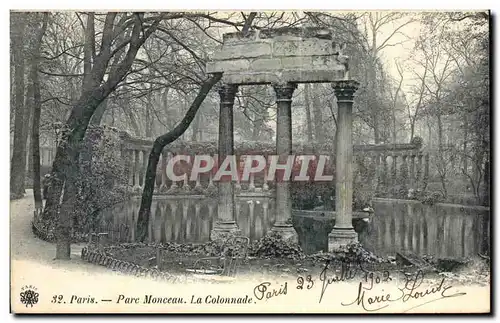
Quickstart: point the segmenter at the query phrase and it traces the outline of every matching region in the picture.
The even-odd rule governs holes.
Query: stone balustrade
[[[391,188],[422,189],[426,187],[429,176],[429,154],[421,150],[421,144],[405,143],[401,144],[354,145],[353,150],[357,162],[372,170],[372,175],[366,174],[360,176],[369,176],[373,182],[378,196],[388,196]],[[169,160],[179,153],[193,156],[200,154],[215,156],[217,152],[217,142],[188,142],[178,141],[165,148],[159,160],[155,185],[155,195],[207,195],[216,194],[217,190],[211,173],[202,174],[193,180],[187,177],[179,181],[171,181],[167,176],[166,167]],[[134,194],[141,194],[143,187],[143,183],[152,141],[143,139],[133,138],[124,134],[122,138],[123,142],[121,155],[124,163],[128,185]],[[238,180],[235,184],[236,195],[244,196],[270,196],[274,185],[266,180],[267,175],[266,169],[260,172],[251,174],[248,181]],[[238,161],[242,167],[244,162],[243,155],[262,154],[266,156],[276,153],[274,143],[256,142],[235,143],[235,153],[238,157]],[[326,166],[333,170],[335,158],[332,154],[333,148],[330,144],[316,144],[307,145],[299,144],[292,144],[292,152],[296,155],[305,155],[309,154],[330,156]],[[51,165],[55,156],[55,147],[40,147],[41,165],[48,169]]]

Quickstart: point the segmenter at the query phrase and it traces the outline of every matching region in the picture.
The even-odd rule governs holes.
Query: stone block
[[[206,65],[206,72],[209,73],[223,72],[240,71],[247,71],[250,67],[250,61],[246,59],[237,59],[233,60],[217,61],[208,62]]]
[[[230,72],[224,72],[222,80],[223,82],[231,84],[251,85],[258,84],[268,84],[276,82],[319,83],[326,83],[341,80],[345,77],[345,73],[343,69],[315,70],[309,70],[295,69],[293,70],[287,70],[265,71],[255,72],[250,70],[244,73]]]
[[[285,69],[290,69],[299,68],[310,69],[312,65],[312,58],[309,56],[294,56],[290,57],[285,57],[281,58],[281,64],[284,70]]]
[[[350,244],[358,241],[358,235],[353,228],[351,229],[338,229],[334,228],[328,236],[328,252],[335,252],[339,251],[344,247]]]
[[[251,70],[257,71],[268,70],[275,70],[280,69],[282,68],[281,61],[279,58],[261,58],[259,59],[255,59],[251,64]]]
[[[248,43],[236,44],[224,44],[221,50],[214,55],[214,60],[227,60],[243,58],[249,58],[266,57],[264,56],[270,57],[272,52],[271,48],[271,44],[267,42],[246,42]]]
[[[273,44],[273,56],[303,56],[326,55],[332,55],[336,54],[336,47],[333,42],[329,40],[319,39],[305,39],[307,40],[283,41],[275,41]]]
[[[332,31],[331,30],[319,27],[285,27],[281,28],[277,28],[267,29],[260,30],[257,36],[261,39],[271,38],[272,39],[289,37],[288,38],[300,37],[301,39],[306,38],[329,39],[329,40],[333,39]]]
[[[287,225],[289,226],[273,226],[270,231],[279,234],[283,240],[287,242],[298,243],[298,235],[293,226],[291,225]]]
[[[242,232],[235,223],[229,224],[220,223],[216,223],[210,234],[210,239],[211,241],[218,240],[222,240],[224,241],[228,239],[232,238],[236,236],[241,236]]]
[[[312,62],[311,67],[312,69],[333,68],[344,66],[344,65],[337,60],[337,56],[312,56],[311,59]]]
[[[252,31],[248,31],[245,36],[240,32],[231,33],[227,33],[223,34],[223,43],[226,44],[236,44],[245,43],[257,40],[259,31],[257,30],[250,30]]]

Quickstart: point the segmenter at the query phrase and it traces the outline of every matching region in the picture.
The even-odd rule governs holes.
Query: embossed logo
[[[29,285],[27,286],[22,287],[20,295],[20,299],[21,303],[26,305],[27,308],[29,306],[34,307],[32,306],[38,303],[39,292],[38,294],[36,287],[35,288],[33,285]]]

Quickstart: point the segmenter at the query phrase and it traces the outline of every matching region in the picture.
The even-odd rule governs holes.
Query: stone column
[[[218,156],[219,160],[218,165],[221,165],[227,155],[234,155],[233,111],[234,101],[238,86],[226,84],[220,87],[218,92],[221,100],[220,104],[219,127],[218,150]],[[240,234],[240,231],[235,221],[234,188],[233,179],[222,178],[218,185],[218,214],[216,222],[211,232],[211,240],[219,239],[223,239],[232,234]]]
[[[291,114],[292,94],[298,85],[291,83],[285,83],[281,84],[272,84],[276,94],[277,112],[276,152],[279,157],[279,164],[286,163],[288,157],[292,152],[292,125]],[[271,231],[277,232],[286,240],[298,241],[298,236],[291,222],[292,212],[292,208],[290,186],[290,180],[286,181],[278,178],[276,181],[276,219]]]
[[[339,81],[332,84],[337,99],[338,107],[338,124],[336,163],[336,214],[335,225],[328,237],[328,248],[329,252],[333,252],[337,251],[343,246],[358,241],[358,236],[352,225],[353,180],[353,172],[352,168],[353,160],[352,129],[352,110],[354,93],[358,89],[359,83],[353,80]]]

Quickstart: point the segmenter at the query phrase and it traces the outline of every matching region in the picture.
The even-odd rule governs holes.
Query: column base
[[[288,242],[298,243],[298,235],[293,226],[294,225],[274,225],[269,232],[270,233],[277,233],[281,236],[284,241],[290,241]]]
[[[345,229],[336,228],[334,227],[332,231],[328,236],[328,252],[338,252],[344,247],[352,243],[358,242],[358,235],[353,228]]]
[[[214,227],[210,233],[210,240],[226,240],[229,238],[236,236],[240,236],[241,234],[241,230],[240,230],[235,222],[219,222],[214,225]]]

